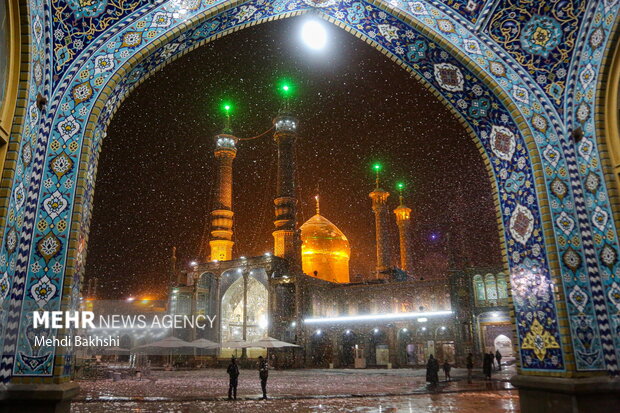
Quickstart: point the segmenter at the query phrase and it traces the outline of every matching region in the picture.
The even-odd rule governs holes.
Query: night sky
[[[229,35],[192,52],[170,64],[142,84],[125,101],[110,124],[100,157],[85,277],[99,278],[99,298],[118,298],[133,295],[162,296],[165,292],[170,247],[177,246],[180,267],[196,258],[210,207],[214,176],[213,137],[224,126],[220,108],[223,98],[234,103],[232,124],[235,135],[244,139],[266,131],[282,103],[275,90],[279,79],[288,78],[296,85],[292,108],[300,120],[298,147],[298,197],[300,205],[299,224],[314,215],[314,196],[319,185],[322,213],[346,234],[352,247],[351,274],[370,274],[375,262],[374,223],[369,194],[375,184],[370,164],[380,160],[384,165],[382,187],[390,192],[390,211],[399,204],[394,185],[400,179],[408,184],[404,202],[414,210],[412,214],[416,276],[441,277],[448,264],[448,252],[459,265],[467,262],[478,266],[501,265],[500,246],[489,178],[474,142],[454,116],[424,86],[373,47],[328,23],[329,47],[322,52],[310,51],[299,40],[300,17],[262,24]],[[240,142],[234,166],[233,208],[235,212],[235,256],[250,256],[272,251],[273,207],[276,150],[271,133],[259,139]],[[395,219],[390,212],[394,262],[398,261]]]

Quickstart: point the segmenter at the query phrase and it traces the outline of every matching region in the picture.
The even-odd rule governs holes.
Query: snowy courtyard
[[[467,384],[465,369],[452,369],[453,380],[449,382],[441,381],[437,389],[429,389],[425,380],[425,371],[409,369],[387,370],[277,370],[270,373],[268,385],[269,400],[260,400],[260,383],[256,371],[242,370],[239,382],[237,401],[226,401],[228,379],[225,370],[209,370],[193,371],[154,371],[148,379],[125,378],[117,382],[110,380],[80,381],[81,392],[72,405],[72,412],[132,411],[137,412],[230,412],[245,411],[286,412],[290,411],[311,412],[377,411],[386,412],[467,412],[503,413],[519,411],[517,392],[508,382],[509,377],[515,373],[513,369],[496,372],[491,382],[485,382],[479,372],[475,373],[473,384]]]

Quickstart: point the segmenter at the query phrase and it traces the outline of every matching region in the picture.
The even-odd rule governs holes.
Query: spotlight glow
[[[308,318],[303,321],[307,324],[328,323],[338,323],[345,322],[364,321],[387,320],[396,320],[418,318],[418,322],[425,322],[429,319],[426,317],[434,317],[449,316],[454,313],[451,311],[436,311],[432,312],[419,312],[397,313],[388,313],[369,315],[346,316],[338,317],[312,318]],[[425,317],[419,317],[423,315]]]
[[[305,22],[302,28],[301,36],[304,43],[310,48],[315,50],[319,50],[324,48],[326,44],[327,40],[327,34],[325,29],[323,25],[317,21],[313,20]]]

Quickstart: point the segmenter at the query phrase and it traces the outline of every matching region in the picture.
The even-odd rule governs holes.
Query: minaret
[[[274,241],[274,255],[288,259],[292,262],[299,263],[299,244],[296,229],[296,196],[295,173],[295,144],[297,137],[298,120],[286,110],[280,112],[273,122],[275,130],[274,139],[277,145],[278,156],[277,161],[277,177],[276,196],[274,200],[275,208],[275,218],[274,223],[275,229],[273,233]]]
[[[211,235],[209,243],[210,249],[210,261],[216,260],[221,261],[232,260],[232,250],[234,243],[232,240],[233,232],[232,187],[233,161],[236,156],[236,144],[238,140],[232,133],[230,126],[230,119],[229,112],[231,106],[227,105],[223,108],[226,110],[226,126],[223,132],[215,137],[215,146],[214,153],[217,165],[217,181],[215,193],[215,201],[214,208],[210,214],[211,218],[210,235]]]
[[[368,195],[372,200],[372,208],[375,215],[376,237],[376,253],[377,257],[376,268],[377,278],[385,278],[386,274],[380,274],[387,269],[390,263],[389,250],[387,232],[388,227],[387,222],[388,217],[387,212],[387,198],[390,196],[388,192],[380,188],[379,183],[379,173],[381,169],[381,164],[375,164],[373,167],[376,173],[376,188]]]
[[[400,182],[397,186],[399,193],[399,206],[393,211],[396,217],[396,220],[399,231],[400,261],[401,269],[407,273],[409,277],[412,277],[413,273],[412,248],[410,230],[410,219],[411,209],[406,206],[403,201],[403,192],[404,184]]]

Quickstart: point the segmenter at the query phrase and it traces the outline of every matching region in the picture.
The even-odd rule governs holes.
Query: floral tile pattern
[[[582,20],[585,14],[586,0],[560,0],[544,1],[514,0],[500,0],[484,31],[501,47],[509,53],[524,67],[539,86],[546,92],[557,109],[561,111],[570,64]]]

